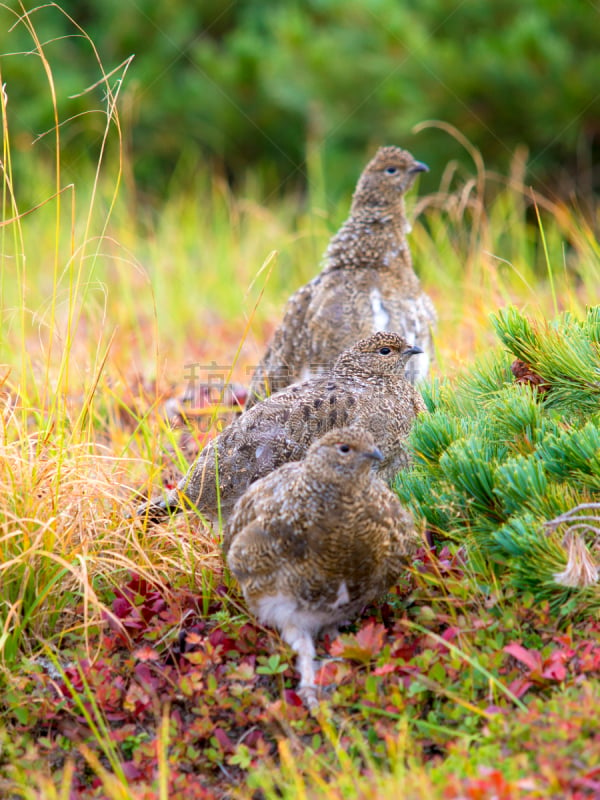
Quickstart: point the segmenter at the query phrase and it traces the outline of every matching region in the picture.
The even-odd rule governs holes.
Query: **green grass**
[[[122,151],[118,117],[106,114],[103,140],[113,156],[80,164],[78,179],[61,175],[62,129],[54,136],[54,161],[19,153],[20,180],[13,182],[10,101],[2,106],[4,141],[3,225],[0,229],[0,302],[3,366],[0,477],[0,745],[0,782],[21,798],[111,797],[195,797],[180,767],[206,770],[214,792],[248,791],[246,781],[262,786],[266,797],[458,797],[461,790],[480,798],[477,781],[506,781],[505,797],[567,795],[568,769],[552,783],[550,745],[542,735],[537,753],[518,754],[517,737],[537,739],[536,704],[550,703],[559,717],[589,735],[574,694],[597,697],[597,668],[583,671],[588,683],[563,694],[560,683],[535,677],[525,710],[517,685],[518,669],[501,650],[515,639],[551,658],[559,635],[547,610],[512,596],[490,573],[486,594],[466,565],[416,567],[409,599],[394,594],[388,604],[393,617],[403,622],[363,664],[348,659],[337,670],[330,706],[316,721],[285,703],[294,679],[289,653],[272,632],[248,633],[247,616],[234,584],[223,572],[217,539],[189,517],[149,530],[132,518],[135,491],[156,489],[168,444],[177,450],[177,437],[163,417],[163,400],[186,387],[186,364],[200,363],[200,379],[214,361],[244,384],[290,293],[314,275],[327,241],[346,214],[350,199],[331,209],[316,149],[308,160],[318,194],[267,198],[257,177],[232,191],[220,177],[201,172],[184,190],[176,183],[156,207],[142,203],[126,180],[127,164],[113,155]],[[416,268],[439,313],[435,375],[453,377],[495,342],[489,314],[510,302],[542,319],[554,316],[556,308],[581,313],[600,285],[600,252],[591,221],[569,205],[537,196],[523,184],[518,156],[511,176],[488,175],[476,158],[474,175],[457,175],[450,164],[436,195],[408,198],[415,221],[410,241]],[[256,636],[257,669],[250,653],[228,661],[213,642],[192,654],[196,672],[169,675],[146,703],[129,695],[146,646],[166,654],[190,621],[204,620],[208,628],[192,635]],[[158,623],[152,610],[145,639],[116,612],[115,599],[134,573],[146,582],[134,600],[141,608],[152,591],[166,604]],[[140,702],[147,716],[114,744],[112,689],[115,677],[131,683],[122,689],[127,714]],[[377,669],[404,663],[392,650],[404,635],[415,651],[405,658],[415,678],[409,687]],[[210,732],[182,742],[181,699],[187,697],[197,732],[210,721]],[[154,777],[130,778],[124,764],[148,762],[153,752]],[[53,685],[73,683],[78,673],[82,684],[57,700]],[[223,691],[211,676],[210,659],[224,666]],[[232,751],[211,733],[220,724],[234,742]],[[245,737],[260,728],[267,744],[247,745]],[[444,650],[439,637],[451,627],[458,637]],[[591,622],[580,634],[580,648],[595,632]],[[39,663],[40,655],[54,663],[55,679]],[[519,794],[534,773],[537,789]],[[94,669],[69,668],[87,658]],[[52,74],[40,44],[40,63]],[[203,703],[215,712],[204,720]],[[576,748],[565,732],[569,753]]]

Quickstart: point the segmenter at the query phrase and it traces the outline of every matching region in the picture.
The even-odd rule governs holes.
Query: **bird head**
[[[371,433],[358,427],[335,428],[324,435],[310,446],[305,458],[306,468],[320,480],[327,479],[334,481],[338,479],[357,481],[360,477],[368,474],[373,463],[383,461],[383,455],[376,445]]]
[[[360,340],[339,356],[335,363],[333,371],[339,374],[353,376],[363,379],[376,378],[381,376],[403,374],[408,361],[412,356],[424,352],[419,346],[411,346],[400,334],[382,331]]]
[[[394,146],[380,147],[373,159],[368,163],[360,177],[353,197],[352,210],[352,216],[363,214],[369,216],[378,211],[392,208],[398,205],[402,196],[412,185],[418,173],[430,171],[427,165],[418,161],[407,151]]]

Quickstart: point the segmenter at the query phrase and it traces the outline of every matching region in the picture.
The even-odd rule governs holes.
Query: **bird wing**
[[[419,391],[415,389],[413,397],[413,407],[415,415],[419,414],[419,413],[428,411],[427,407],[423,398]]]
[[[293,571],[294,564],[304,559],[308,549],[308,544],[302,530],[279,517],[275,523],[257,519],[242,528],[232,539],[228,538],[226,544],[224,538],[224,550],[230,570],[240,583],[251,578],[254,582],[263,577],[273,581],[276,572],[282,568]]]
[[[251,441],[264,440],[266,446],[261,458],[266,464],[259,477],[285,463],[303,458],[310,444],[329,430],[348,424],[354,418],[359,400],[358,394],[366,388],[360,381],[339,376],[327,375],[294,384],[274,394],[242,414],[238,423],[244,426]],[[272,460],[267,456],[271,453],[275,456]]]
[[[421,543],[421,539],[415,527],[414,520],[410,512],[402,506],[397,497],[378,479],[373,479],[373,485],[377,486],[378,506],[378,514],[381,518],[381,522],[389,532],[387,539],[387,553],[383,554],[382,564],[385,572],[384,583],[387,584],[387,588],[395,583],[411,561],[414,554]]]
[[[344,573],[351,597],[361,597],[367,602],[386,592],[406,570],[412,554],[417,550],[418,542],[412,517],[401,505],[396,497],[381,480],[373,476],[368,486],[364,488],[360,503],[355,505],[356,513],[342,548],[338,547],[336,560],[332,559],[333,553],[323,554],[321,561],[330,564],[331,575]]]
[[[266,397],[284,388],[300,379],[306,350],[305,339],[305,323],[307,311],[312,299],[314,288],[320,276],[299,289],[289,298],[284,313],[283,320],[275,331],[264,355],[257,367],[252,378],[245,408],[249,409]]]
[[[363,336],[372,332],[370,324],[364,325],[363,321],[368,315],[368,299],[353,291],[353,283],[346,274],[335,271],[323,275],[318,292],[315,293],[306,322],[306,335],[309,342],[311,360],[325,369],[331,366],[339,354]]]
[[[238,499],[249,486],[285,463],[297,461],[305,455],[306,449],[290,435],[282,419],[286,411],[276,406],[271,407],[261,404],[249,412],[245,412],[204,448],[179,484],[177,489],[186,495],[197,507],[200,512],[217,514],[217,490],[222,507],[226,510]]]
[[[275,472],[270,472],[256,481],[239,497],[223,530],[223,549],[226,556],[233,541],[246,529],[260,529],[268,533],[276,529],[285,514],[287,487],[293,480],[299,466],[295,461],[283,465]],[[276,502],[272,502],[274,497],[278,498]]]

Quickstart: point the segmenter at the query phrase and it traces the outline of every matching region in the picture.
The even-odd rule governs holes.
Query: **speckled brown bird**
[[[358,339],[380,330],[397,331],[424,352],[410,363],[411,381],[426,376],[433,353],[432,330],[436,317],[432,301],[422,289],[413,267],[406,235],[410,230],[405,211],[404,194],[412,185],[417,174],[428,169],[408,152],[396,147],[381,147],[363,171],[354,193],[349,217],[331,241],[325,253],[322,271],[314,279],[294,293],[287,303],[283,318],[252,378],[246,408],[290,384],[328,371],[337,356]]]
[[[370,468],[383,458],[371,434],[358,428],[340,428],[328,433],[312,444],[303,461],[284,465],[250,487],[237,503],[224,533],[223,548],[229,568],[239,583],[249,608],[260,622],[278,628],[284,640],[298,653],[299,689],[306,704],[313,707],[317,701],[314,664],[316,636],[324,629],[330,629],[356,616],[364,606],[386,592],[399,578],[420,542],[411,515]]]
[[[214,524],[220,516],[224,521],[238,499],[251,484],[285,463],[302,459],[311,443],[330,429],[353,424],[370,431],[383,454],[383,460],[376,465],[381,479],[389,481],[410,462],[405,441],[417,413],[426,409],[419,393],[405,377],[405,365],[412,355],[422,352],[396,333],[380,332],[358,342],[339,356],[330,374],[294,385],[246,411],[207,445],[177,487],[162,498],[143,504],[136,512],[154,523],[167,514],[191,507]]]

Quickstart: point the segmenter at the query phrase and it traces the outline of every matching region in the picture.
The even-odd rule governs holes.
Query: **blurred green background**
[[[425,191],[439,187],[441,173],[451,159],[469,160],[465,150],[442,130],[429,128],[413,134],[413,127],[424,120],[442,120],[455,126],[481,153],[487,167],[505,174],[517,147],[524,145],[528,154],[526,180],[546,194],[592,193],[598,186],[597,160],[600,137],[600,12],[597,2],[552,0],[303,0],[63,0],[62,7],[91,36],[107,73],[134,54],[121,90],[120,113],[133,183],[150,198],[158,198],[175,183],[189,181],[209,164],[235,183],[252,170],[271,193],[306,187],[306,153],[319,152],[333,181],[328,188],[334,193],[348,192],[375,145],[392,142],[407,147],[433,167],[421,185]],[[30,15],[53,72],[61,121],[73,117],[63,128],[63,164],[80,170],[82,142],[94,161],[94,142],[100,143],[105,120],[93,111],[104,107],[102,86],[71,100],[101,76],[91,48],[67,17],[51,6],[38,8]],[[32,37],[16,16],[23,11],[14,0],[0,10],[1,68],[9,100],[13,160],[30,156],[32,139],[53,125],[51,96],[40,57],[7,54],[33,50]],[[37,152],[51,161],[55,154],[49,136],[36,144]],[[123,71],[118,69],[110,80],[115,86]],[[30,12],[37,6],[25,1],[23,8]]]

